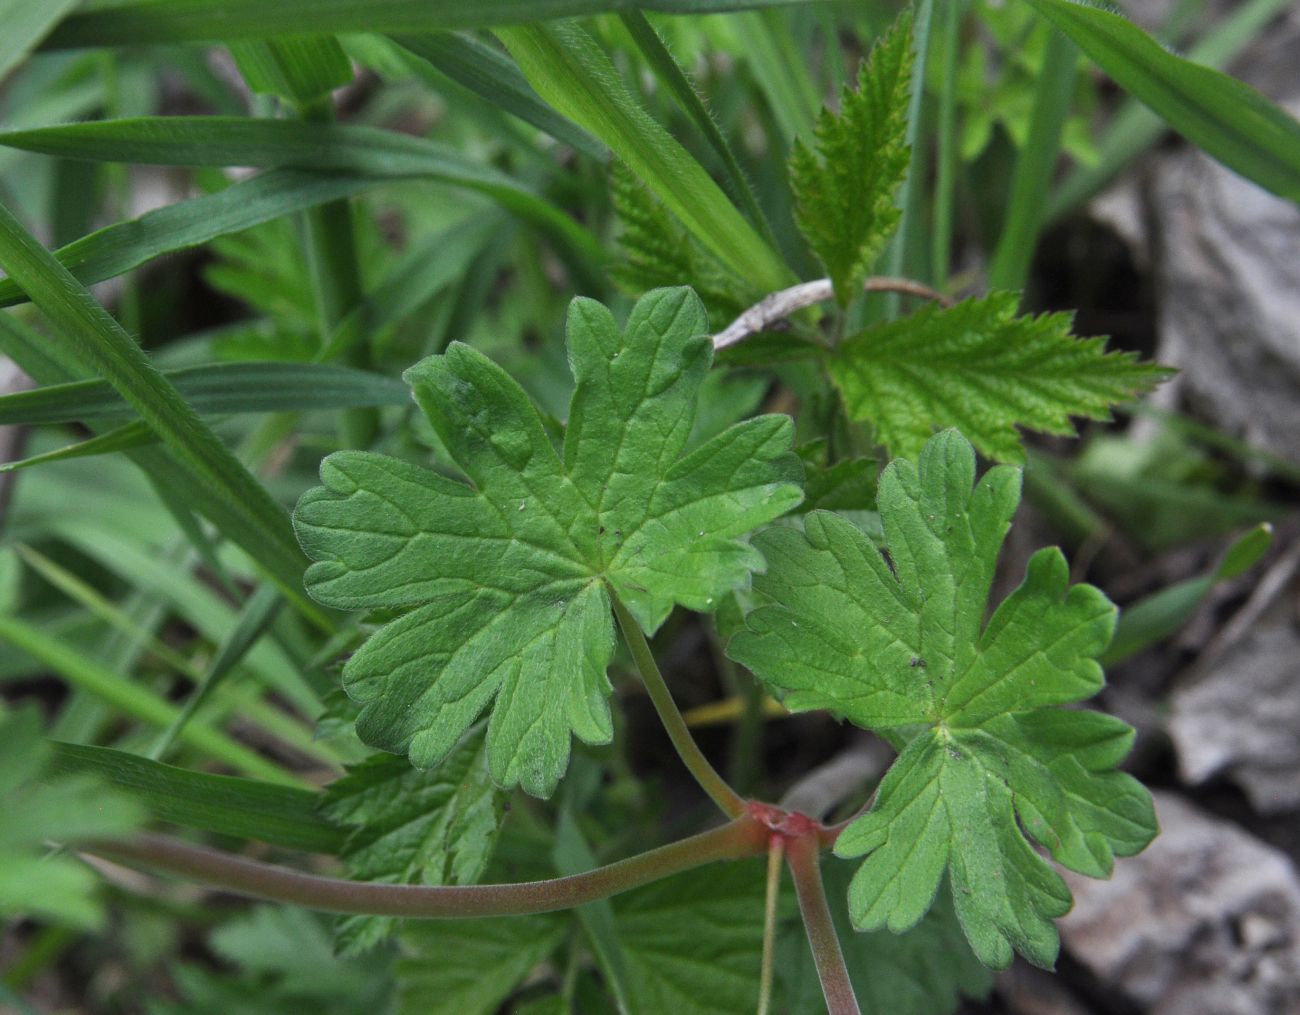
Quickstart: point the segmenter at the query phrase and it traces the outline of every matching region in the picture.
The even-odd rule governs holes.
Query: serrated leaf
[[[790,159],[790,180],[795,199],[796,221],[812,248],[828,270],[838,302],[845,307],[860,290],[861,284],[901,217],[893,199],[907,172],[911,153],[905,139],[913,57],[910,15],[905,14],[876,45],[860,71],[857,90],[843,89],[839,115],[823,110],[816,123],[814,148],[796,140]]]
[[[1157,832],[1150,797],[1134,779],[1114,770],[1131,745],[1132,729],[1111,717],[1056,708],[1094,695],[1104,682],[1097,658],[1112,636],[1116,610],[1098,589],[1069,583],[1067,563],[1057,549],[1040,550],[1029,561],[1026,579],[983,623],[997,558],[1020,496],[1020,471],[995,466],[975,485],[974,449],[957,431],[945,431],[926,443],[918,464],[898,459],[882,474],[878,498],[888,560],[854,526],[830,513],[809,514],[803,528],[776,526],[756,540],[771,568],[754,586],[767,603],[754,611],[728,651],[770,685],[793,711],[823,708],[907,744],[881,783],[873,808],[844,831],[835,846],[840,856],[866,856],[850,890],[850,910],[856,927],[900,931],[915,925],[929,908],[946,870],[951,878],[957,913],[977,956],[988,965],[1005,966],[1016,950],[1043,967],[1053,964],[1059,945],[1053,919],[1067,912],[1072,897],[1060,876],[1033,850],[1028,835],[1072,870],[1092,876],[1107,876],[1114,858],[1139,852]]]
[[[997,292],[943,309],[931,304],[905,319],[874,327],[844,342],[830,359],[830,372],[852,417],[873,423],[879,440],[895,455],[915,456],[937,427],[958,427],[981,453],[1000,461],[1023,463],[1024,453],[1017,426],[1065,436],[1074,434],[1071,416],[1109,419],[1109,406],[1149,390],[1171,373],[1168,369],[1139,361],[1134,353],[1106,353],[1102,338],[1075,339],[1070,334],[1072,315],[1064,313],[1017,316],[1018,294]]]
[[[70,856],[49,853],[48,841],[67,843],[128,834],[145,818],[143,808],[122,793],[107,790],[98,780],[84,775],[46,776],[51,749],[42,737],[39,712],[32,706],[7,715],[0,711],[0,916],[35,915],[80,928],[94,928],[102,922],[102,911],[95,895],[97,880],[95,872]]]
[[[725,1015],[753,1010],[757,1002],[764,920],[764,873],[761,861],[707,866],[630,891],[613,899],[617,936],[622,947],[632,1012],[672,1012],[676,1015]]]
[[[175,1001],[150,1000],[149,1015],[224,1015],[236,1011],[243,1015],[295,1015],[308,1011],[325,1015],[370,1015],[391,1010],[391,960],[385,955],[369,956],[365,961],[340,959],[332,953],[328,927],[319,915],[289,907],[259,906],[221,924],[209,937],[210,950],[229,968],[213,969],[210,961],[204,964],[172,962],[167,973],[175,981],[181,998]]]
[[[740,279],[707,250],[673,217],[662,203],[619,162],[611,166],[611,190],[620,227],[618,241],[622,257],[614,270],[615,279],[636,296],[655,288],[677,284],[683,279],[690,279],[708,310],[711,329],[720,330],[747,307],[757,302],[763,294],[750,282]]]
[[[400,1015],[492,1015],[530,972],[560,945],[571,918],[559,914],[536,916],[449,921],[419,921],[408,924],[401,938],[408,954],[397,965]]]
[[[615,592],[647,632],[657,629],[675,603],[706,612],[728,591],[744,584],[763,559],[742,537],[799,502],[800,465],[789,452],[792,428],[787,417],[762,416],[737,424],[682,457],[696,412],[696,395],[712,358],[704,309],[690,289],[653,291],[638,302],[621,334],[610,311],[591,300],[574,300],[568,322],[569,359],[577,382],[560,457],[540,415],[518,384],[487,358],[460,343],[408,370],[405,376],[443,445],[469,482],[455,481],[415,465],[368,453],[336,453],[322,463],[323,486],[305,494],[295,515],[299,539],[315,563],[304,578],[313,597],[346,608],[415,608],[372,637],[348,662],[342,676],[350,695],[364,704],[357,731],[371,745],[408,755],[418,768],[437,765],[490,703],[486,746],[492,778],[500,785],[548,797],[566,768],[572,734],[589,743],[606,743],[612,735],[606,671],[614,646],[610,593]]]
[[[395,884],[460,885],[476,883],[490,859],[505,804],[488,775],[483,731],[476,731],[464,739],[434,772],[415,770],[405,758],[380,753],[349,769],[347,775],[327,786],[320,813],[340,825],[352,827],[339,852],[349,876],[362,881]],[[336,941],[340,954],[358,955],[388,938],[396,919],[356,915],[341,917],[336,924]]]

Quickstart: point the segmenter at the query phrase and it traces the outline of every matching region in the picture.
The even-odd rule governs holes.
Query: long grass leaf
[[[723,263],[764,290],[777,290],[794,279],[782,260],[745,219],[698,162],[633,98],[609,59],[579,25],[567,22],[505,29],[497,31],[535,89],[551,105],[602,140],[645,183],[674,215]]]
[[[1059,31],[1053,31],[1048,41],[1041,74],[1036,85],[1036,95],[1027,141],[1019,150],[1011,183],[1011,196],[987,281],[989,289],[1019,290],[1024,287],[1044,216],[1046,199],[1060,150],[1060,143],[1072,103],[1078,60],[1076,46]]]
[[[227,507],[221,519],[230,527],[224,534],[244,549],[289,596],[299,601],[314,617],[321,611],[306,599],[300,583],[304,562],[285,511],[209,429],[119,324],[97,303],[91,294],[0,205],[0,263],[53,324],[52,342],[64,344],[71,353],[109,382],[161,439],[187,474],[185,480],[203,491],[203,504],[213,500]]]
[[[288,168],[270,170],[214,193],[185,200],[151,211],[137,218],[107,226],[57,249],[53,255],[85,285],[116,277],[156,257],[195,247],[215,238],[252,227],[330,201],[355,196],[391,181],[387,177],[317,172]],[[0,279],[0,307],[25,302],[26,296],[11,279]]]
[[[679,14],[715,13],[805,4],[810,0],[570,0],[174,0],[165,4],[154,0],[93,0],[64,22],[45,42],[48,48],[77,48],[194,42],[367,31],[388,33],[488,27],[641,8]]]
[[[114,453],[143,446],[156,440],[146,424],[137,421],[114,428],[99,435],[57,449],[10,462],[0,463],[0,473],[13,472],[55,462]]]
[[[0,614],[0,639],[34,658],[57,673],[71,685],[103,700],[128,717],[161,728],[168,726],[180,712],[177,708],[151,692],[16,617]],[[254,777],[293,785],[297,780],[278,766],[222,732],[202,723],[190,723],[182,733],[183,741],[212,758]]]
[[[429,179],[482,192],[511,211],[545,229],[593,263],[599,264],[607,257],[598,239],[560,210],[506,174],[468,160],[453,148],[429,140],[366,126],[232,117],[190,117],[175,116],[119,119],[0,133],[0,144],[75,159],[169,165],[283,167],[341,172],[398,179]]]
[[[1151,108],[1176,131],[1228,167],[1272,193],[1300,202],[1300,122],[1249,86],[1218,71],[1174,55],[1136,25],[1117,14],[1073,0],[1028,0],[1029,4],[1071,38],[1097,65],[1133,96]]]
[[[4,24],[4,31],[0,35],[0,79],[21,62],[54,27],[76,4],[78,0],[42,0],[38,3],[31,0],[0,0],[0,24]]]
[[[335,854],[341,843],[343,833],[315,813],[319,795],[309,790],[255,780],[190,771],[109,748],[55,743],[51,774],[91,773],[140,797],[156,819],[194,829],[311,852]]]
[[[621,15],[622,23],[659,81],[695,125],[717,155],[726,173],[726,180],[731,197],[738,202],[768,243],[776,245],[771,226],[759,204],[753,188],[704,100],[655,29],[641,11]]]
[[[1099,157],[1096,165],[1077,167],[1053,195],[1047,209],[1047,221],[1054,221],[1104,188],[1133,159],[1152,146],[1167,129],[1161,118],[1136,99],[1129,99],[1114,115],[1099,143]],[[1295,0],[1249,0],[1215,25],[1187,53],[1188,60],[1222,70],[1250,43],[1267,23],[1291,5]]]
[[[203,704],[242,660],[271,624],[283,604],[282,597],[273,585],[265,584],[257,589],[244,605],[237,623],[221,644],[200,683],[159,739],[150,753],[153,760],[160,760],[180,736]]]
[[[200,414],[326,410],[404,405],[410,401],[409,389],[400,381],[379,374],[336,365],[306,363],[240,362],[200,366],[165,372],[162,376]],[[0,425],[65,423],[76,421],[131,418],[137,415],[132,404],[105,381],[81,381],[0,396]]]
[[[503,110],[536,127],[556,140],[597,159],[603,159],[608,154],[605,146],[587,132],[543,102],[515,64],[504,53],[469,36],[451,32],[396,35],[392,40],[416,59],[427,63],[449,78]]]

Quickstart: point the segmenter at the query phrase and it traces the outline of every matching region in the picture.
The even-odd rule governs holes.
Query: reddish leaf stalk
[[[740,859],[765,853],[770,830],[746,814],[722,826],[624,860],[577,875],[535,882],[464,886],[420,886],[380,884],[313,875],[152,834],[127,839],[101,842],[82,847],[86,852],[134,867],[176,875],[236,894],[330,912],[414,918],[440,918],[524,915],[566,909],[605,898],[714,861]]]
[[[787,844],[787,861],[793,877],[801,913],[830,1015],[861,1015],[848,973],[825,893],[819,869],[820,838],[815,827],[805,834],[789,837]]]

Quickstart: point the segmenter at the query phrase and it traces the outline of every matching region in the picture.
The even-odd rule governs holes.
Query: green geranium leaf
[[[349,876],[358,880],[394,884],[459,885],[476,883],[491,857],[503,815],[504,797],[492,782],[487,769],[484,730],[476,730],[464,739],[434,773],[413,768],[404,757],[380,753],[349,769],[347,775],[327,786],[321,810],[325,817],[350,829],[340,853]],[[336,944],[341,954],[354,955],[368,950],[389,937],[396,919],[349,914],[336,922]]]
[[[857,90],[843,89],[839,115],[824,109],[817,121],[813,149],[796,140],[790,159],[790,178],[798,226],[829,273],[838,302],[845,307],[855,295],[901,217],[893,199],[909,168],[909,154],[906,133],[913,55],[910,15],[905,14],[875,47],[860,71]]]
[[[1131,745],[1132,729],[1111,717],[1056,707],[1090,697],[1104,685],[1097,658],[1111,638],[1117,610],[1098,589],[1069,583],[1067,563],[1056,548],[1033,555],[1024,582],[983,622],[997,558],[1020,496],[1020,471],[996,466],[976,484],[974,450],[958,432],[946,430],[926,443],[918,464],[897,459],[882,474],[878,498],[888,560],[858,529],[833,514],[814,511],[800,528],[774,527],[756,541],[772,568],[754,587],[764,601],[730,645],[730,654],[768,683],[792,710],[828,709],[905,747],[881,784],[873,808],[846,829],[835,846],[840,856],[866,856],[849,890],[850,914],[858,928],[902,931],[915,925],[931,906],[945,870],[950,874],[957,914],[977,956],[988,965],[1005,966],[1016,949],[1038,965],[1052,966],[1059,947],[1054,919],[1068,911],[1072,898],[1063,880],[1033,849],[1030,836],[1063,865],[1090,876],[1107,876],[1114,856],[1138,853],[1157,832],[1150,796],[1133,778],[1114,770]]]
[[[874,423],[879,441],[897,455],[915,456],[937,427],[957,426],[982,454],[1001,461],[1023,463],[1024,453],[1017,425],[1053,434],[1073,435],[1071,415],[1108,420],[1110,406],[1149,390],[1172,373],[1169,369],[1138,361],[1134,353],[1106,353],[1102,338],[1077,339],[1071,336],[1072,314],[1060,313],[1018,317],[1019,294],[996,291],[986,297],[966,300],[946,310],[930,304],[908,318],[874,327],[845,341],[830,359],[830,373],[852,417]]]
[[[427,768],[438,764],[490,704],[486,746],[490,773],[497,784],[548,797],[567,767],[571,733],[588,743],[607,743],[612,733],[606,671],[614,646],[610,594],[616,594],[648,633],[657,628],[675,604],[706,612],[764,563],[745,535],[799,503],[801,466],[789,450],[793,428],[787,416],[760,416],[735,425],[683,456],[696,413],[696,394],[712,360],[705,312],[694,292],[681,288],[652,291],[638,302],[622,332],[606,307],[587,299],[574,300],[567,321],[569,356],[576,382],[561,454],[552,444],[537,409],[516,382],[486,357],[459,343],[407,370],[406,379],[464,482],[385,456],[361,452],[331,454],[320,467],[324,486],[305,493],[294,515],[297,533],[313,564],[304,579],[313,597],[341,608],[415,608],[379,631],[350,659],[343,672],[344,687],[363,707],[356,727],[363,740]]]

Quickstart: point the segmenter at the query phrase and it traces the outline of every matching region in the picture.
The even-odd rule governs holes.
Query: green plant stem
[[[777,907],[785,845],[784,836],[773,835],[769,841],[765,903],[764,932],[759,997],[757,1015],[767,1015],[770,1006],[774,967]]]
[[[82,846],[84,852],[145,870],[172,874],[240,895],[330,912],[413,918],[443,918],[524,915],[567,909],[611,896],[711,862],[746,858],[760,854],[767,849],[768,830],[747,814],[720,827],[591,871],[562,878],[523,883],[462,886],[420,886],[383,884],[317,876],[152,834]]]
[[[643,682],[664,727],[679,756],[701,787],[728,817],[736,818],[745,812],[746,802],[720,775],[700,750],[675,704],[639,625],[611,589],[609,594],[622,633],[640,673]]]
[[[794,882],[799,905],[827,1005],[829,1015],[861,1015],[848,973],[823,886],[819,866],[820,844],[816,835],[804,835],[790,838],[787,849],[787,860]]]

